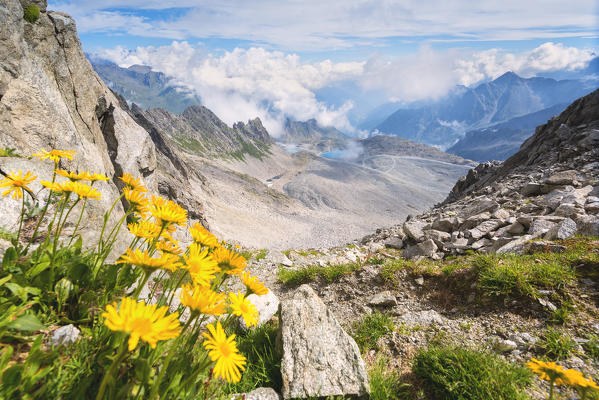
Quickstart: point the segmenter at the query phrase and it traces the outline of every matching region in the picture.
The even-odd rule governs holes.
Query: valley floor
[[[202,199],[211,229],[219,236],[247,247],[277,249],[338,246],[370,233],[381,226],[389,226],[402,222],[408,214],[417,214],[443,200],[457,178],[464,175],[470,167],[421,158],[384,156],[376,157],[357,163],[326,159],[307,152],[291,154],[276,146],[271,146],[271,156],[261,159],[249,157],[242,161],[195,159],[207,181],[206,197]]]

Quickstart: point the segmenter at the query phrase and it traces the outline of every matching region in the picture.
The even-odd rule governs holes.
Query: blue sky
[[[561,42],[578,47],[597,46],[597,4],[595,0],[575,1],[535,0],[475,1],[375,1],[327,0],[284,1],[276,0],[234,1],[173,0],[121,1],[58,0],[49,2],[49,7],[70,13],[76,18],[84,47],[89,51],[120,45],[130,48],[152,45],[165,45],[175,40],[200,41],[213,51],[230,50],[239,47],[259,46],[321,59],[350,60],[375,51],[392,56],[414,51],[417,47],[426,44],[439,49],[458,47],[485,48],[497,47],[510,51],[532,48],[546,41]]]
[[[69,13],[75,18],[84,49],[125,66],[141,63],[168,74],[179,84],[195,90],[205,103],[227,122],[260,116],[271,130],[277,130],[285,115],[300,119],[315,118],[324,124],[332,124],[347,131],[353,129],[348,115],[356,111],[363,97],[379,96],[379,103],[387,101],[407,102],[439,98],[458,84],[471,85],[496,77],[509,70],[528,76],[563,70],[574,71],[583,69],[599,48],[597,0],[560,1],[552,0],[451,0],[326,0],[222,0],[218,1],[202,0],[50,0],[49,8]],[[361,91],[341,105],[332,106],[319,100],[317,93],[328,87],[344,85]]]

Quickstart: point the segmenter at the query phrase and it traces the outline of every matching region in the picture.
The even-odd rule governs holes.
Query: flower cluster
[[[127,212],[135,217],[136,221],[127,225],[129,231],[134,237],[132,244],[118,260],[116,264],[128,264],[142,271],[143,278],[138,282],[138,290],[146,283],[150,275],[156,271],[169,276],[163,289],[170,306],[174,293],[178,291],[181,304],[189,309],[190,315],[185,328],[181,329],[181,336],[189,330],[201,329],[201,323],[206,316],[220,318],[229,315],[240,317],[248,327],[255,326],[259,321],[258,311],[248,298],[250,294],[263,295],[269,292],[263,283],[246,271],[246,260],[225,242],[221,242],[200,223],[194,224],[187,229],[193,241],[184,249],[174,237],[178,228],[187,226],[187,211],[175,203],[159,196],[147,197],[147,190],[139,180],[125,173],[120,179],[124,183],[123,194],[129,205]],[[104,315],[109,329],[129,333],[129,350],[135,348],[140,339],[152,345],[158,340],[170,339],[174,331],[170,323],[162,323],[160,318],[169,318],[176,313],[166,316],[162,313],[159,318],[155,317],[159,311],[155,308],[146,310],[143,302],[133,307],[129,298],[124,298],[128,302],[117,311],[117,305],[108,306]],[[234,383],[239,380],[245,364],[245,357],[239,353],[233,335],[227,336],[219,320],[214,324],[207,325],[208,333],[203,334],[205,338],[203,345],[209,352],[210,359],[215,362],[213,375]],[[237,277],[246,288],[245,292],[226,293],[219,290],[228,277]],[[138,315],[148,315],[146,319],[136,319]],[[168,285],[176,281],[176,285]]]
[[[565,369],[564,367],[553,362],[546,362],[533,358],[525,364],[531,371],[538,375],[540,379],[550,382],[551,391],[549,399],[551,399],[553,395],[553,386],[567,386],[575,389],[583,399],[593,392],[599,392],[599,387],[591,377],[585,377],[580,371],[573,369]]]
[[[171,358],[178,352],[204,351],[206,358],[201,363],[212,362],[212,376],[231,382],[239,382],[247,360],[238,350],[234,335],[227,335],[225,331],[229,321],[242,319],[247,327],[256,326],[259,321],[258,311],[248,298],[250,294],[263,295],[269,291],[257,278],[246,271],[246,259],[235,251],[233,247],[215,236],[199,223],[192,224],[186,233],[176,231],[187,226],[187,210],[174,202],[159,196],[149,195],[141,180],[125,172],[116,182],[121,186],[122,194],[116,198],[105,217],[91,267],[92,280],[103,272],[104,263],[119,236],[121,226],[126,226],[132,236],[130,245],[114,264],[120,274],[137,276],[137,280],[126,296],[105,306],[101,322],[111,331],[123,333],[123,339],[114,336],[120,347],[98,390],[98,398],[102,398],[108,384],[112,381],[120,363],[128,356],[147,353],[147,349],[135,352],[146,343],[153,349],[162,352],[165,347],[158,346],[162,341],[169,350],[149,398],[153,398]],[[55,216],[49,220],[47,238],[54,238],[48,246],[51,263],[59,250],[59,238],[71,211],[80,203],[81,209],[78,221],[71,235],[71,243],[74,239],[88,199],[101,199],[103,194],[93,185],[111,179],[103,174],[57,168],[63,159],[72,160],[75,151],[43,150],[33,156],[54,162],[54,172],[51,180],[42,180],[38,183],[49,192],[44,209],[34,233],[34,237],[49,207],[54,209]],[[24,172],[11,172],[0,180],[0,188],[6,188],[2,195],[22,199],[24,209],[24,191],[33,194],[28,186],[38,178],[30,171]],[[230,292],[223,290],[226,279],[239,279],[246,291]],[[125,209],[117,223],[112,227],[111,213],[125,203]],[[192,242],[183,247],[177,238],[191,237]],[[150,288],[152,294],[139,297],[144,288]],[[173,301],[177,296],[181,305],[174,311]],[[216,319],[215,323],[203,324],[208,317]],[[184,327],[180,321],[182,314],[187,318]],[[152,286],[148,284],[152,275],[154,279]],[[204,338],[195,348],[196,340]]]

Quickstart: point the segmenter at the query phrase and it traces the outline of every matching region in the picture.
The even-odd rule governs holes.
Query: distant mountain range
[[[546,78],[522,78],[512,72],[508,72],[493,81],[479,85],[474,88],[458,87],[443,99],[431,104],[419,107],[399,109],[376,127],[378,131],[446,149],[452,146],[469,131],[481,129],[500,123],[506,122],[514,118],[537,112],[561,104],[569,103],[589,93],[597,87],[597,80],[557,80]]]
[[[174,114],[166,110],[158,109],[143,110],[134,104],[132,110],[136,117],[144,121],[143,125],[147,129],[156,129],[163,136],[175,142],[180,149],[188,153],[206,157],[232,158],[243,159],[246,154],[259,158],[268,154],[272,140],[259,119],[250,120],[246,123],[240,122],[234,124],[232,128],[227,125],[206,107],[199,105],[189,107],[179,115]]]
[[[188,107],[201,104],[200,98],[187,88],[176,84],[161,72],[153,72],[150,67],[141,65],[133,65],[128,68],[122,68],[112,62],[86,54],[94,69],[110,89],[124,97],[130,103],[134,103],[145,109],[156,108],[161,108],[176,114],[183,112]]]
[[[533,135],[537,126],[545,124],[549,119],[561,113],[568,105],[568,103],[560,104],[523,116],[514,118],[506,122],[493,125],[487,128],[470,131],[454,145],[447,150],[448,153],[454,154],[480,162],[495,160],[504,160],[515,154],[526,139]]]

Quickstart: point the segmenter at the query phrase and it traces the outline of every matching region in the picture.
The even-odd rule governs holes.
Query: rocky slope
[[[144,111],[140,107],[134,106],[134,112],[149,121],[155,128],[175,141],[182,149],[192,153],[209,157],[220,157],[233,156],[240,157],[247,154],[257,157],[265,155],[272,141],[268,133],[258,118],[247,123],[239,122],[230,127],[204,106],[198,105],[187,108],[179,116],[163,109],[152,109]]]
[[[428,257],[439,259],[451,254],[461,254],[468,250],[483,252],[506,252],[520,249],[527,241],[538,238],[553,239],[564,239],[577,234],[599,236],[599,90],[576,101],[557,117],[553,118],[546,124],[538,127],[535,134],[524,143],[519,151],[503,163],[483,163],[458,181],[443,204],[423,214],[408,219],[404,224],[385,229],[363,239],[364,243],[391,240],[396,242],[397,247],[405,247],[404,254],[407,258]]]
[[[300,145],[301,148],[317,152],[328,151],[342,147],[348,138],[345,134],[333,127],[321,127],[314,118],[306,121],[297,121],[287,118],[285,122],[283,135],[277,138],[277,141],[286,144]]]

